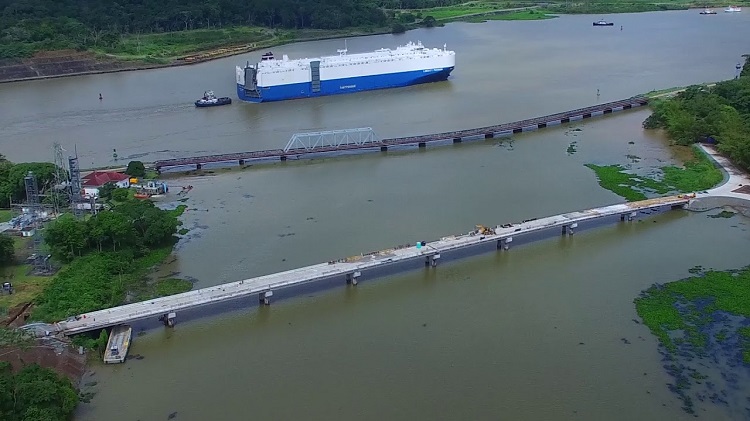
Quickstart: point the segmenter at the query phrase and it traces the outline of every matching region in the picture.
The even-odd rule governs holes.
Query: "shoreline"
[[[66,73],[30,77],[6,79],[0,79],[0,84],[45,80],[69,77],[114,73],[129,72],[179,67],[199,64],[256,51],[295,43],[321,41],[333,39],[353,38],[391,33],[381,28],[380,29],[363,33],[353,32],[341,35],[332,35],[279,41],[264,45],[239,47],[226,46],[207,50],[200,50],[186,56],[174,59],[169,63],[148,63],[132,60],[136,65],[129,67],[93,70],[80,72]],[[205,58],[199,58],[189,61],[185,58],[207,54],[212,56]],[[115,55],[113,63],[124,64],[132,61],[119,59]],[[232,50],[223,53],[213,54],[211,53],[227,49]],[[106,60],[96,60],[97,63],[106,63]],[[96,57],[101,55],[91,52]]]
[[[131,60],[120,59],[115,55],[103,55],[92,51],[88,51],[94,63],[101,64],[110,63],[114,66],[123,66],[107,69],[90,70],[79,72],[63,73],[28,77],[0,79],[0,84],[43,80],[81,76],[180,67],[203,63],[256,51],[295,43],[320,41],[347,38],[355,38],[368,36],[390,34],[394,32],[391,27],[382,27],[369,30],[351,28],[346,33],[315,36],[304,38],[297,38],[277,40],[267,44],[238,46],[227,45],[204,50],[198,50],[189,54],[173,58],[167,63],[149,63],[135,59]],[[476,23],[478,18],[489,17],[496,15],[509,14],[542,8],[540,5],[511,8],[506,8],[445,18],[437,20],[437,28],[449,23],[461,22]],[[614,11],[607,14],[640,13],[665,12],[692,9],[693,5],[685,5],[685,9],[647,10],[637,12],[629,11]],[[426,28],[419,23],[410,23],[404,25],[407,32],[415,29]],[[565,13],[554,11],[549,11],[550,15],[558,16],[565,15],[598,14],[596,13]],[[51,50],[44,53],[54,53],[61,50]],[[19,61],[35,59],[31,57]],[[200,58],[205,55],[209,57]]]

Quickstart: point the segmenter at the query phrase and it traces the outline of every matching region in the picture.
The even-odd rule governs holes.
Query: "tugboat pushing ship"
[[[195,107],[209,107],[227,105],[231,104],[232,102],[231,98],[225,97],[217,98],[211,90],[205,91],[203,97],[195,102]]]

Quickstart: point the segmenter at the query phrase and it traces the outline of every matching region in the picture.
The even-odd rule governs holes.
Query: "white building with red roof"
[[[108,183],[114,183],[117,187],[124,188],[128,188],[130,185],[130,177],[127,175],[122,173],[111,171],[93,171],[82,178],[83,194],[87,197],[98,197],[98,189]]]

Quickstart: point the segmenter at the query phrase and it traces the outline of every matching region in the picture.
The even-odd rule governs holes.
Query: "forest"
[[[750,170],[750,56],[746,55],[740,77],[736,79],[720,82],[712,86],[690,86],[672,99],[657,100],[650,103],[654,113],[644,122],[644,128],[663,128],[675,144],[688,145],[698,141],[709,141],[718,143],[719,150],[730,158],[733,162],[746,170]]]
[[[0,58],[26,57],[41,50],[77,49],[82,50],[99,46],[112,48],[118,44],[123,35],[159,33],[197,29],[211,29],[244,25],[270,28],[329,29],[369,26],[383,27],[389,20],[385,10],[435,7],[456,4],[460,0],[158,0],[0,0]]]
[[[69,380],[58,375],[53,371],[34,364],[26,366],[16,373],[12,371],[9,363],[0,361],[0,419],[7,421],[29,421],[33,420],[58,421],[69,420],[78,402],[78,396],[75,389]]]

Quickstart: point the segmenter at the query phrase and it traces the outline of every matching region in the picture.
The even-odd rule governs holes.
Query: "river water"
[[[195,109],[192,102],[208,89],[235,98],[234,65],[257,61],[262,51],[186,67],[86,76],[0,85],[0,128],[0,151],[16,162],[53,158],[52,143],[58,140],[69,153],[77,149],[83,167],[117,164],[112,158],[113,148],[124,163],[131,159],[152,160],[191,155],[283,147],[295,132],[372,127],[381,138],[492,125],[628,97],[655,89],[733,78],[735,65],[748,48],[746,41],[750,36],[750,17],[741,13],[703,16],[694,11],[612,15],[615,27],[594,27],[590,24],[601,16],[568,16],[546,21],[521,22],[455,23],[445,27],[411,31],[402,35],[385,35],[349,39],[347,45],[350,52],[361,52],[420,40],[429,47],[441,47],[444,43],[457,52],[457,66],[449,82],[393,90],[259,105],[238,103],[218,109]],[[288,54],[291,58],[332,54],[344,44],[343,39],[295,44],[273,49],[277,55]]]
[[[94,366],[97,396],[77,412],[80,420],[165,420],[176,411],[175,420],[296,419],[689,419],[669,390],[654,338],[636,320],[633,299],[650,284],[683,278],[694,265],[724,269],[748,265],[749,220],[676,211],[635,222],[602,228],[451,263],[277,303],[273,305],[181,323],[173,330],[153,330],[135,339],[130,353],[144,356],[118,366]],[[51,142],[59,139],[68,151],[76,145],[83,164],[109,164],[112,151],[149,160],[187,154],[223,152],[281,146],[296,131],[372,126],[382,137],[448,130],[514,120],[619,99],[654,89],[729,78],[750,34],[749,18],[738,14],[705,16],[692,12],[614,15],[615,28],[593,28],[590,23],[601,16],[575,16],[537,22],[459,23],[396,37],[388,35],[348,40],[349,51],[361,51],[418,38],[429,45],[446,43],[459,53],[455,76],[447,83],[396,90],[262,105],[238,104],[215,110],[194,110],[190,102],[206,88],[223,95],[233,92],[233,65],[246,59],[237,57],[191,67],[0,85],[0,104],[18,96],[31,99],[0,113],[5,132],[0,147],[12,160],[51,159]],[[162,272],[195,278],[199,288],[401,244],[469,231],[476,224],[491,225],[620,202],[617,196],[600,188],[585,163],[623,163],[643,174],[681,159],[685,151],[668,147],[665,138],[640,128],[649,111],[637,110],[494,141],[418,152],[302,162],[223,172],[204,177],[170,180],[171,185],[194,185],[183,220],[189,231]],[[313,55],[337,49],[341,40],[277,47],[276,54]],[[705,407],[705,419],[732,419],[723,408]]]

